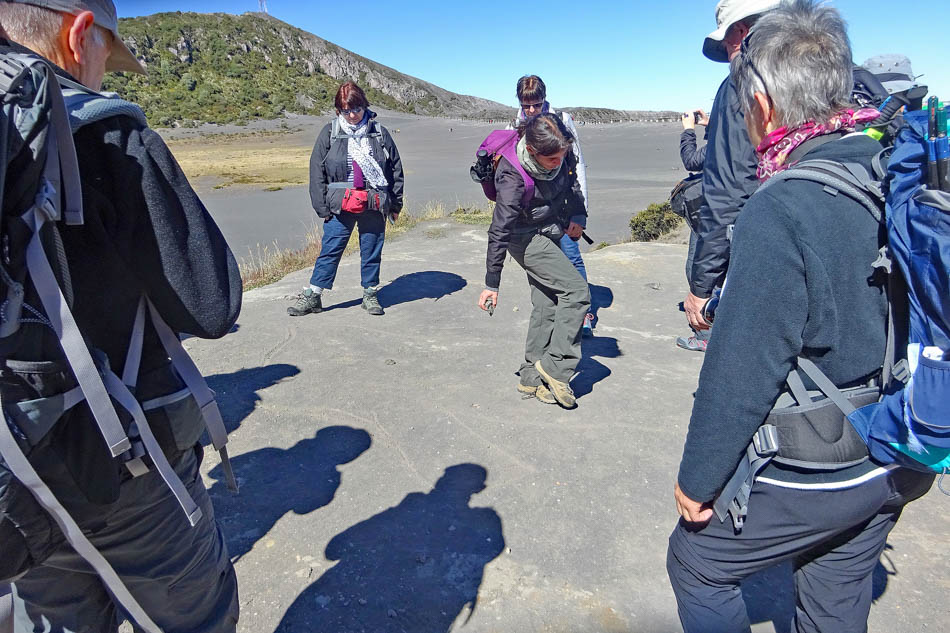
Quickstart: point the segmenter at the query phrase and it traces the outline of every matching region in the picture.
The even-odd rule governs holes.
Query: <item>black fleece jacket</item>
[[[730,477],[756,429],[760,426],[783,389],[786,377],[799,354],[810,359],[839,387],[856,386],[879,370],[883,360],[886,334],[886,301],[881,280],[873,276],[871,265],[884,241],[883,229],[864,207],[844,195],[832,196],[815,182],[781,181],[751,196],[736,224],[729,273],[702,368],[678,478],[682,491],[693,500],[703,502],[712,500]],[[870,170],[871,159],[881,146],[866,135],[851,135],[809,150],[802,158],[861,163]]]
[[[500,157],[495,174],[496,203],[488,233],[488,241],[485,284],[487,288],[498,290],[501,274],[509,243],[514,235],[535,231],[555,221],[566,226],[565,218],[587,215],[582,192],[576,174],[576,163],[572,151],[568,153],[556,177],[549,181],[535,180],[534,195],[525,207],[521,201],[525,191],[524,179],[515,167],[504,157]]]
[[[681,160],[686,170],[692,172],[699,172],[703,170],[707,148],[707,145],[697,149],[697,136],[694,129],[684,129],[680,138],[680,152]]]
[[[703,186],[704,204],[700,211],[700,223],[690,280],[690,291],[700,298],[709,297],[725,276],[730,261],[730,244],[727,237],[727,227],[735,222],[746,201],[758,187],[756,173],[757,158],[749,137],[736,90],[729,77],[720,86],[711,111],[703,169]]]
[[[177,333],[187,333],[203,338],[219,338],[228,332],[235,322],[241,307],[242,285],[237,263],[225,240],[159,134],[128,117],[117,116],[84,126],[74,136],[82,187],[84,225],[60,227],[74,295],[73,316],[93,346],[105,352],[114,371],[121,372],[140,295],[147,294],[170,327]],[[150,324],[145,332],[141,369],[142,373],[168,363],[168,357]],[[19,360],[41,360],[49,356],[30,357],[36,350],[3,350]],[[56,68],[58,74],[72,79],[66,72]],[[29,52],[21,46],[12,45],[18,51]]]

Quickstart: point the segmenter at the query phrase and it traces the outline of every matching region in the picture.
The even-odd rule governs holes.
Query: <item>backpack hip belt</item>
[[[781,396],[765,421],[754,434],[735,471],[713,503],[714,512],[722,523],[731,514],[735,530],[741,530],[748,512],[748,503],[752,487],[759,473],[772,462],[807,471],[835,471],[858,465],[869,459],[867,446],[846,417],[858,408],[877,401],[881,390],[873,381],[867,385],[841,390],[837,389],[812,362],[804,358],[798,358],[798,368],[791,371],[787,379],[788,391]],[[818,393],[806,390],[799,369],[819,387]]]

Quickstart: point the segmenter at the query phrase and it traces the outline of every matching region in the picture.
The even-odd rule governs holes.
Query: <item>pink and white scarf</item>
[[[769,133],[762,141],[756,149],[759,159],[756,174],[759,180],[763,182],[773,175],[791,166],[785,163],[792,152],[809,139],[839,131],[852,132],[858,124],[869,122],[877,118],[880,113],[875,108],[863,108],[858,110],[850,109],[842,111],[825,123],[808,121],[793,129],[783,126]]]

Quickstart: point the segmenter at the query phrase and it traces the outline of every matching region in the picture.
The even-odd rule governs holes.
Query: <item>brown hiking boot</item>
[[[557,401],[551,393],[549,389],[543,385],[533,386],[524,385],[519,383],[516,389],[527,398],[534,397],[543,403],[548,404],[557,404]]]
[[[550,392],[559,404],[566,408],[572,408],[576,407],[576,400],[572,390],[567,382],[560,381],[555,379],[546,372],[543,368],[540,361],[536,361],[535,367]]]

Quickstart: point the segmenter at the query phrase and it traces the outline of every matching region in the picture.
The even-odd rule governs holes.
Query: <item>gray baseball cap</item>
[[[125,71],[146,74],[145,70],[122,40],[118,32],[118,21],[116,8],[112,0],[2,0],[6,2],[27,4],[67,14],[76,15],[84,11],[89,11],[93,14],[95,24],[111,32],[113,36],[112,50],[106,64],[106,71]]]
[[[723,41],[730,26],[746,18],[766,12],[775,8],[780,4],[779,0],[720,0],[716,7],[716,13],[717,29],[707,36],[703,45],[703,54],[712,61],[727,63],[729,60]]]
[[[890,94],[907,91],[916,86],[916,77],[913,73],[910,60],[906,56],[898,54],[886,54],[872,57],[864,62],[863,67],[873,73]]]

